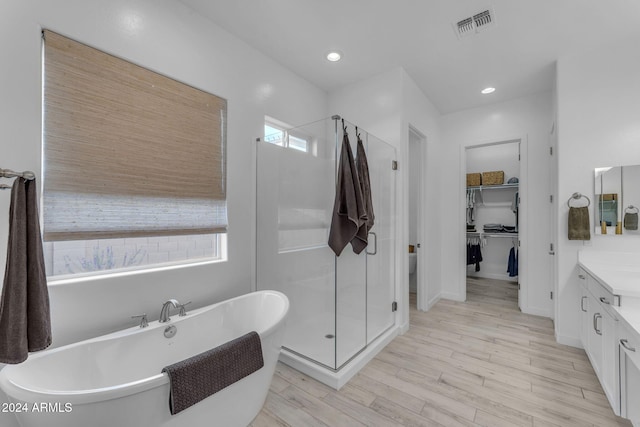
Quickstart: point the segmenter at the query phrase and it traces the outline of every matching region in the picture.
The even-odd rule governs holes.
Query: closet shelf
[[[514,183],[512,184],[490,185],[482,186],[484,185],[476,186],[468,186],[467,189],[476,189],[481,191],[488,190],[505,189],[516,188],[516,190],[519,186],[519,183]]]

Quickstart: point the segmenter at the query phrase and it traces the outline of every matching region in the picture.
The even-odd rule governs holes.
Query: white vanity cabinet
[[[578,277],[580,281],[582,294],[580,304],[582,319],[582,344],[596,373],[606,395],[615,413],[619,415],[619,398],[617,369],[616,326],[617,319],[610,303],[615,298],[603,288],[594,277],[590,276],[585,270],[579,269]]]
[[[640,253],[580,251],[578,257],[578,281],[580,285],[581,335],[582,343],[614,412],[618,415],[630,419],[635,427],[640,427],[640,266],[638,262]]]
[[[630,419],[635,427],[640,427],[640,337],[627,325],[624,322],[620,322],[617,336],[618,340],[619,363],[621,416]]]

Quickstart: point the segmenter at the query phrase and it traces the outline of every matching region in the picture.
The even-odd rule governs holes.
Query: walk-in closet
[[[507,301],[512,305],[518,302],[519,232],[520,178],[520,141],[515,141],[470,147],[466,151],[466,210],[467,284],[467,299],[472,294],[475,299],[490,301],[496,300]]]

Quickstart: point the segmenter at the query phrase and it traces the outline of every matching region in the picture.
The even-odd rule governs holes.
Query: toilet
[[[417,253],[413,252],[415,253],[409,253],[409,273],[410,275],[415,273],[417,264]]]

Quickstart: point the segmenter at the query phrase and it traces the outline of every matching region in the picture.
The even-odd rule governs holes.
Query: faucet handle
[[[190,304],[193,302],[191,301],[190,301],[183,304],[179,304],[178,306],[180,311],[179,312],[179,317],[183,317],[187,315],[186,311],[185,306]]]
[[[139,327],[142,328],[144,328],[148,326],[148,322],[147,315],[148,314],[144,313],[140,315],[131,316],[132,319],[141,318]]]

